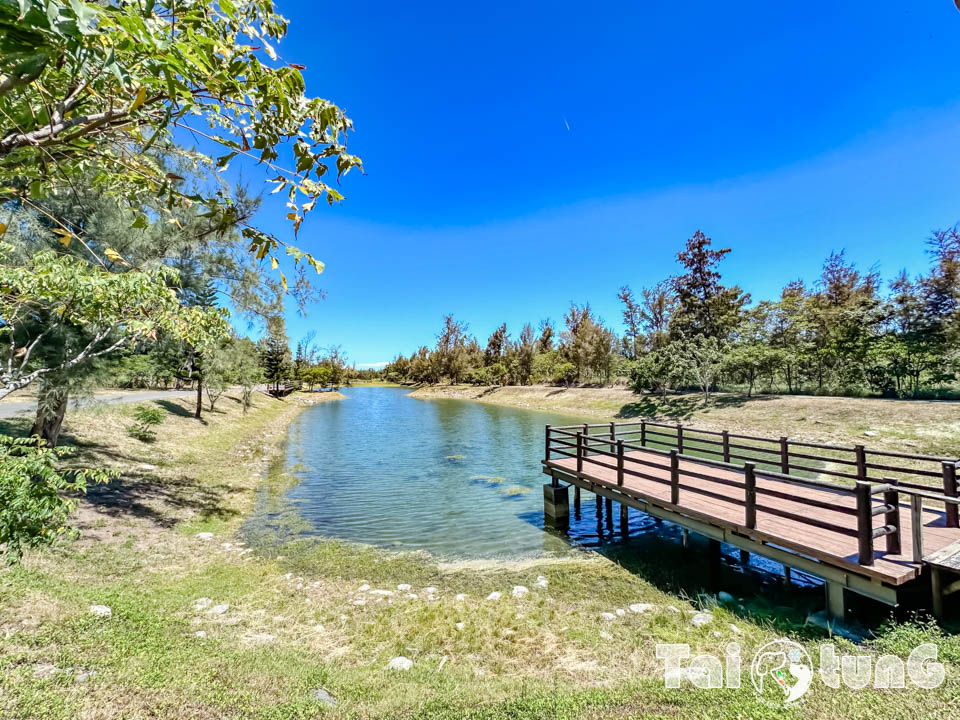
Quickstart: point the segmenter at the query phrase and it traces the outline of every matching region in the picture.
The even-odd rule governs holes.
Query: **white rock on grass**
[[[468,596],[464,593],[460,593],[455,596],[455,600],[458,601],[462,601],[466,600]]]
[[[672,605],[669,605],[665,608],[669,611],[673,613],[678,614],[681,612],[678,608]]]
[[[40,663],[35,665],[32,673],[33,677],[38,679],[52,677],[52,676],[61,672],[59,668],[50,663]]]
[[[435,587],[431,586],[424,589],[424,593],[428,595],[434,595],[438,593],[438,589]]]
[[[690,624],[694,627],[702,627],[713,621],[713,614],[701,612],[695,614],[690,621]]]
[[[208,614],[218,616],[225,614],[229,609],[229,604],[218,604],[210,608],[207,612]]]
[[[629,605],[628,609],[633,613],[638,614],[643,614],[653,609],[655,605],[648,603],[637,603]]]
[[[542,575],[538,575],[533,586],[539,589],[546,589],[548,586],[548,579]]]
[[[464,622],[457,622],[455,625],[456,629],[458,630],[462,630],[464,627]]]
[[[615,610],[615,614],[620,617],[624,616],[626,614],[625,610],[619,608]]]
[[[105,619],[110,619],[112,616],[112,611],[110,607],[103,605],[91,605],[89,609],[90,613],[97,617]]]
[[[326,705],[335,706],[337,703],[336,699],[326,690],[322,688],[319,688],[313,691],[313,695],[314,699],[321,703]]]
[[[194,636],[200,639],[204,639],[208,636],[206,632],[201,630],[194,633]]]
[[[393,596],[394,592],[390,590],[378,589],[369,591],[371,595],[386,597]]]
[[[404,583],[397,586],[397,590],[401,592],[409,592],[412,588],[410,584],[409,584]]]
[[[616,617],[615,613],[607,612],[601,612],[599,616],[602,620],[609,621],[613,621]]]
[[[729,624],[729,627],[731,631],[732,632],[736,635],[740,635],[743,633],[742,632],[737,626],[733,624]]]
[[[202,541],[212,540],[214,536],[212,532],[200,532],[195,534],[195,538]]]
[[[358,589],[359,592],[365,592],[370,590],[371,586],[368,584],[362,584]]]
[[[386,667],[388,670],[401,671],[409,671],[413,666],[413,662],[409,659],[403,656],[398,656],[390,660]]]
[[[201,611],[211,606],[213,602],[210,598],[203,597],[199,598],[195,601],[193,606],[196,611]]]
[[[409,599],[417,599],[418,595],[414,593],[408,593],[404,596]]]
[[[496,601],[500,599],[501,597],[501,593],[497,591],[493,591],[495,592],[491,592],[487,597],[486,600],[491,601]]]
[[[526,596],[529,592],[528,588],[524,586],[514,586],[511,593],[513,597],[518,598],[522,598]]]

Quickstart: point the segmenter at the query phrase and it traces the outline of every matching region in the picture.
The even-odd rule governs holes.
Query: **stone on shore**
[[[409,659],[403,656],[398,656],[390,660],[386,667],[388,670],[401,671],[409,671],[413,666],[413,662]]]
[[[105,619],[110,619],[112,616],[112,611],[110,607],[103,605],[91,605],[89,609],[90,613],[97,617]]]

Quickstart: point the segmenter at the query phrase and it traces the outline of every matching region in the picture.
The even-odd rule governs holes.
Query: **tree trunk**
[[[63,391],[56,405],[52,408],[44,408],[42,403],[38,406],[35,421],[30,433],[33,436],[38,436],[50,447],[56,447],[62,427],[68,403],[69,395],[68,391]]]
[[[196,401],[196,407],[194,416],[196,419],[200,419],[202,410],[203,400],[203,387],[202,378],[198,376],[197,380]]]

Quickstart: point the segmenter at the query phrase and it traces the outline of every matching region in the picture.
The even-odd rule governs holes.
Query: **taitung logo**
[[[780,639],[766,644],[755,654],[751,667],[751,679],[755,689],[762,695],[773,685],[784,693],[784,702],[788,704],[798,701],[810,688],[813,678],[813,663],[805,649],[797,643],[786,639]]]

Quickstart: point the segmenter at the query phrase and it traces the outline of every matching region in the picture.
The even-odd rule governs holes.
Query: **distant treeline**
[[[387,380],[432,383],[446,382],[485,385],[552,383],[562,384],[628,382],[635,390],[661,393],[698,387],[708,398],[711,391],[723,388],[770,392],[898,396],[902,397],[941,396],[951,391],[960,363],[960,231],[956,228],[935,232],[927,244],[932,263],[927,273],[911,278],[904,271],[884,285],[877,271],[859,271],[841,252],[830,253],[817,280],[809,286],[799,279],[788,284],[777,299],[755,302],[740,287],[723,285],[720,264],[731,249],[713,249],[711,240],[698,230],[676,256],[682,272],[636,293],[626,285],[619,290],[626,332],[620,337],[586,306],[572,303],[559,329],[548,318],[535,327],[527,322],[514,340],[503,323],[483,346],[469,334],[467,325],[447,315],[434,348],[422,347],[409,357],[399,356],[381,372]]]

